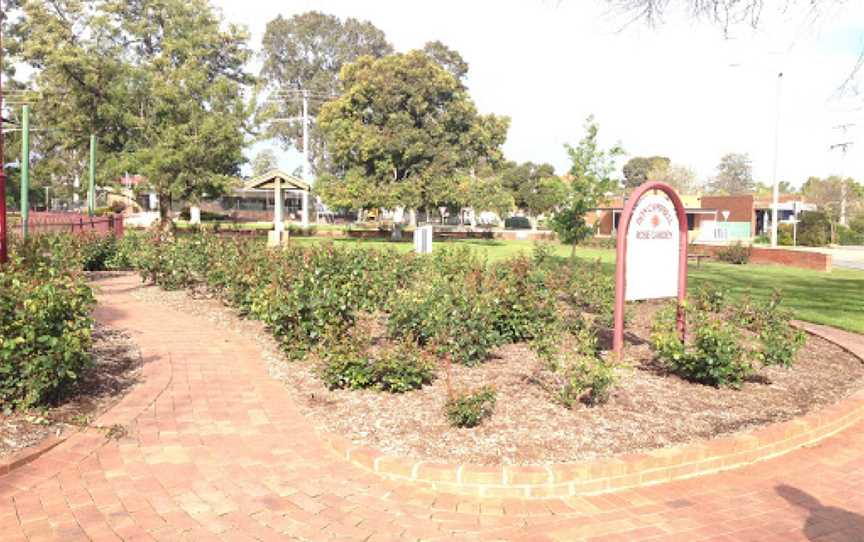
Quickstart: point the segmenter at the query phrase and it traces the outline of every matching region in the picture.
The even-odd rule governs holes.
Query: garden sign
[[[648,182],[637,188],[626,202],[618,227],[616,269],[616,299],[614,324],[613,349],[620,359],[623,347],[624,310],[626,301],[676,297],[683,303],[686,294],[687,274],[687,250],[688,242],[686,213],[681,199],[671,186],[658,182]],[[685,330],[683,313],[679,307],[678,330],[683,340]]]

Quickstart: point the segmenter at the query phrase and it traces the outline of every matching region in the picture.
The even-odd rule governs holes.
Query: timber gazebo
[[[306,228],[309,224],[309,199],[310,185],[302,179],[279,170],[271,170],[244,183],[243,189],[237,190],[245,195],[272,192],[274,200],[274,210],[273,214],[274,230],[281,238],[281,233],[284,229],[284,211],[286,196],[294,196],[289,199],[297,199],[298,195],[301,202],[301,225]]]

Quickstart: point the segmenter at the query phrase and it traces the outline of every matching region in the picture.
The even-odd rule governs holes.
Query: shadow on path
[[[775,488],[776,492],[788,502],[807,511],[809,515],[803,529],[803,533],[810,541],[827,540],[849,542],[864,542],[864,516],[836,507],[825,506],[815,497],[797,488],[786,485],[780,485]]]

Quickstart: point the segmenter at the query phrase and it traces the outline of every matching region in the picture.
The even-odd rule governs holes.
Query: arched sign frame
[[[678,294],[679,305],[677,319],[677,328],[682,341],[685,339],[686,327],[682,306],[686,296],[687,287],[688,243],[688,226],[685,208],[681,199],[673,187],[665,183],[659,182],[648,182],[639,186],[628,199],[624,207],[618,226],[616,249],[616,292],[614,321],[613,350],[620,360],[622,354],[624,342],[624,318],[626,291],[626,270],[627,236],[633,212],[640,200],[647,192],[660,191],[666,194],[672,202],[676,210],[680,234],[679,239]]]

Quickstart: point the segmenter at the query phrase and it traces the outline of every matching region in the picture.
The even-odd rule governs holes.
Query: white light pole
[[[774,149],[773,178],[772,218],[771,225],[771,246],[776,248],[778,239],[778,217],[779,195],[779,183],[777,174],[779,155],[779,135],[781,104],[781,96],[783,72],[778,72],[777,79],[777,90]]]

